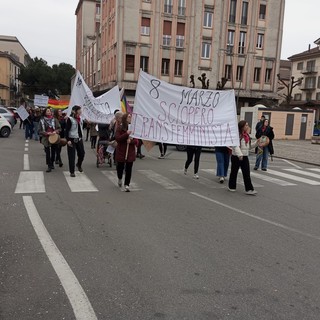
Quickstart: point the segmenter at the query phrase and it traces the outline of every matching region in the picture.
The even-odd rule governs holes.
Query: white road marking
[[[24,141],[27,143],[30,141],[27,139]]]
[[[28,148],[24,148],[24,151],[27,152],[28,152]]]
[[[315,173],[305,171],[296,169],[286,169],[284,170],[289,171],[295,173],[296,173],[307,176],[320,179],[320,175]]]
[[[29,145],[29,143],[25,143],[25,147],[28,147]]]
[[[101,171],[103,174],[105,176],[116,186],[119,188],[118,186],[118,182],[117,173],[113,171]],[[142,189],[138,187],[138,185],[136,183],[132,182],[130,182],[130,191],[141,191]],[[124,176],[123,178],[123,183],[124,181]]]
[[[262,180],[277,184],[277,185],[284,186],[295,186],[296,184],[279,179],[271,177],[267,175],[261,174],[255,172],[251,172],[251,176],[255,177],[256,178],[262,179]]]
[[[23,169],[24,170],[30,170],[30,167],[29,158],[28,154],[24,154]]]
[[[87,176],[83,173],[76,173],[76,177],[70,177],[70,172],[65,171],[63,172],[68,184],[71,191],[72,192],[97,192],[98,190]]]
[[[169,190],[184,189],[183,187],[175,183],[171,180],[157,173],[152,170],[139,170],[137,171],[144,175],[151,180],[156,183],[160,185],[164,188]]]
[[[45,252],[57,275],[64,289],[73,309],[76,320],[97,320],[97,318],[90,302],[79,282],[65,259],[48,232],[35,206],[31,196],[23,196],[23,201],[30,220],[37,236]]]
[[[301,182],[311,185],[320,185],[320,182],[308,179],[285,173],[272,170],[268,169],[268,173],[271,174],[279,176],[285,178]]]
[[[307,170],[311,170],[316,172],[320,172],[320,168],[310,168]]]
[[[302,169],[302,167],[295,164],[290,161],[289,161],[285,159],[280,159],[283,161],[289,164],[294,167],[299,168],[297,169]]]
[[[217,204],[230,210],[260,221],[264,222],[269,224],[280,228],[286,230],[317,240],[320,240],[320,236],[318,236],[308,233],[299,230],[270,220],[260,217],[236,208],[221,202],[202,195],[194,192],[189,192],[193,195],[213,203]]]
[[[42,171],[23,171],[21,172],[20,173],[19,178],[16,186],[15,193],[21,194],[22,193],[46,193],[44,179],[44,175]]]

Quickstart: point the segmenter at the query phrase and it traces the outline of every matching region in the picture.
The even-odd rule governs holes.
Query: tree
[[[296,80],[295,79],[293,76],[291,77],[289,82],[286,82],[285,79],[281,79],[280,74],[277,74],[278,82],[285,86],[286,90],[287,88],[287,92],[288,93],[280,95],[282,96],[286,99],[286,103],[288,106],[291,102],[293,98],[292,95],[293,90],[296,86],[301,85],[303,78],[304,77],[301,77]]]
[[[71,78],[75,72],[75,70],[70,64],[61,63],[58,65],[53,65],[53,67],[48,66],[46,61],[41,58],[40,59],[36,57],[27,66],[22,68],[19,75],[18,79],[23,83],[22,87],[22,91],[25,95],[29,95],[31,99],[36,94],[43,94],[47,95],[51,98],[55,98],[61,94],[70,94],[71,88]]]

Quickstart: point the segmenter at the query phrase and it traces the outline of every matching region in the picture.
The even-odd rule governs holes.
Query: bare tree
[[[222,80],[217,82],[217,86],[216,89],[219,90],[223,90],[226,83],[227,83],[228,79],[224,77],[223,77],[220,79]]]
[[[292,95],[293,90],[296,86],[301,85],[303,78],[304,77],[301,77],[296,80],[295,79],[293,76],[291,77],[289,82],[286,82],[285,79],[281,79],[280,74],[277,74],[278,82],[286,87],[287,91],[286,94],[279,95],[285,98],[287,104],[288,106],[291,102],[293,98]]]
[[[202,89],[208,89],[209,87],[209,79],[206,78],[206,73],[202,73],[200,78],[199,76],[198,79],[202,84]]]

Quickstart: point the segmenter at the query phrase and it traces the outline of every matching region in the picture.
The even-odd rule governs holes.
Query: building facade
[[[81,55],[77,54],[77,67],[87,79],[95,74],[90,86],[99,91],[107,90],[117,84],[134,95],[140,68],[156,77],[177,85],[190,86],[190,76],[194,76],[195,87],[202,87],[202,82],[197,79],[205,74],[204,85],[211,89],[216,89],[220,85],[227,89],[235,89],[238,106],[253,105],[261,99],[277,99],[277,74],[279,70],[285,0],[279,0],[198,0],[100,0],[100,27],[95,36],[95,40],[91,45],[90,57],[86,58],[96,68],[89,72]],[[96,7],[99,1],[84,1],[79,1],[76,14],[79,15],[86,2],[95,2]],[[78,17],[77,32],[77,49],[79,39],[84,37]],[[91,18],[91,25],[96,18],[94,14]]]

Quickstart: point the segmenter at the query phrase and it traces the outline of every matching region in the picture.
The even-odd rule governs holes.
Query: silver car
[[[0,115],[7,119],[9,123],[10,123],[12,128],[13,128],[16,123],[17,122],[13,113],[14,112],[12,112],[5,107],[4,106],[0,106]]]

